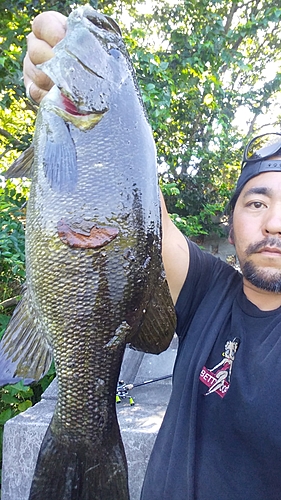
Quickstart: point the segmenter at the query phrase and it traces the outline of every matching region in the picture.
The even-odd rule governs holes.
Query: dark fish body
[[[115,397],[119,372],[126,343],[145,351],[158,353],[167,348],[174,332],[174,313],[162,268],[161,253],[161,231],[154,140],[143,107],[129,59],[117,26],[113,21],[87,6],[73,11],[69,17],[66,37],[55,49],[55,57],[41,67],[56,84],[40,105],[33,146],[32,184],[28,203],[26,233],[26,290],[2,341],[0,363],[3,384],[22,378],[27,381],[40,378],[47,370],[53,354],[55,361],[59,391],[57,407],[41,448],[31,489],[30,500],[128,500],[127,465],[116,416]]]

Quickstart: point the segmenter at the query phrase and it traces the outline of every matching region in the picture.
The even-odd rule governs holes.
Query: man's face
[[[270,292],[281,293],[281,172],[266,172],[255,177],[247,182],[238,198],[234,209],[233,218],[233,229],[231,232],[230,241],[234,244],[244,278],[246,280],[256,287]]]

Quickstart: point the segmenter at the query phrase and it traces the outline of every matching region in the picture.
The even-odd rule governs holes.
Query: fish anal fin
[[[137,350],[148,352],[154,354],[159,354],[168,348],[175,332],[176,323],[176,319],[174,307],[172,301],[166,280],[160,276],[158,282],[158,286],[154,288],[151,298],[146,308],[140,325],[136,333],[131,338],[130,335],[127,339],[129,346]]]
[[[47,373],[52,361],[52,355],[46,339],[42,332],[42,328],[32,308],[27,292],[25,292],[21,300],[17,306],[0,343],[0,386],[8,384],[12,384],[22,379],[26,383],[42,378]]]

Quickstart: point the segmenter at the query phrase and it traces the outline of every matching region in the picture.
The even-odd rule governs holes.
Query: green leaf
[[[0,413],[0,425],[4,425],[13,415],[12,414],[12,410],[9,408]]]
[[[14,396],[8,393],[4,393],[3,395],[2,393],[1,399],[3,402],[11,404],[18,404],[19,402],[19,400]]]
[[[25,400],[25,401],[19,404],[18,406],[18,410],[21,412],[25,411],[26,410],[31,407],[32,407],[32,402],[29,400]]]

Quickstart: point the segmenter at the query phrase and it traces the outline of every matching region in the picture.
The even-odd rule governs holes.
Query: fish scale
[[[120,368],[126,344],[146,352],[159,353],[168,347],[175,329],[175,315],[163,269],[161,254],[161,223],[155,148],[152,132],[142,103],[130,60],[116,22],[86,6],[73,10],[68,19],[66,38],[55,47],[55,57],[40,67],[56,84],[40,104],[33,145],[9,170],[8,176],[31,175],[32,181],[27,209],[26,234],[26,284],[25,291],[0,344],[0,371],[2,384],[23,379],[26,384],[45,375],[53,355],[58,381],[58,399],[53,417],[41,447],[28,500],[127,500],[129,496],[126,458],[116,415],[115,397]]]

